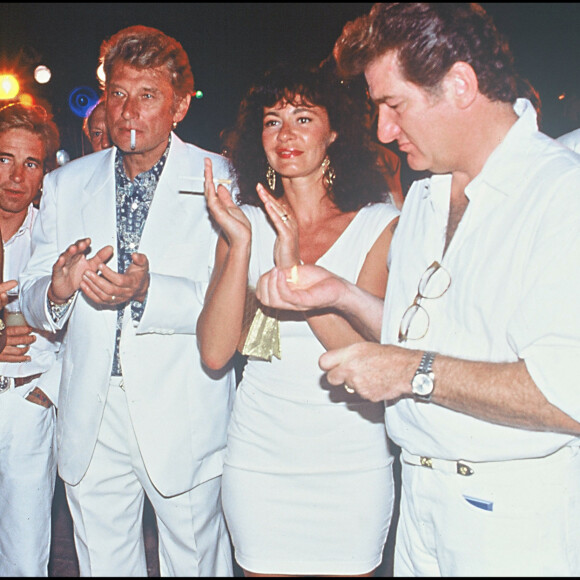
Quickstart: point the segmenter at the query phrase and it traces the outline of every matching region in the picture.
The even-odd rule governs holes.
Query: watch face
[[[421,373],[416,375],[413,379],[412,384],[412,388],[414,393],[420,396],[424,396],[428,395],[433,391],[434,383],[433,378],[429,374]]]

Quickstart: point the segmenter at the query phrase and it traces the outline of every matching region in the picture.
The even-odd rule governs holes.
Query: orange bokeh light
[[[19,99],[20,103],[21,103],[26,106],[30,106],[34,105],[34,100],[33,96],[27,93],[24,93],[20,95]]]
[[[19,84],[15,76],[11,74],[0,74],[0,100],[10,100],[15,98],[18,94],[20,89]]]

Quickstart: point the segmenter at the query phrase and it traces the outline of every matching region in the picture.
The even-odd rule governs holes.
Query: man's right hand
[[[89,260],[86,256],[90,249],[91,238],[85,238],[78,240],[67,248],[59,257],[53,267],[51,284],[48,290],[48,298],[53,302],[57,304],[63,304],[79,289],[84,273],[88,270],[92,271],[96,273],[101,265],[105,264],[112,256],[114,251],[112,246],[106,246],[102,248]]]
[[[16,287],[19,283],[15,280],[10,280],[0,283],[0,310],[4,308],[10,300],[10,296],[6,293],[10,290]]]
[[[29,326],[6,326],[6,345],[0,354],[0,362],[8,362],[12,363],[29,362],[32,358],[27,354],[31,344],[36,341],[36,337],[32,333],[33,329]]]

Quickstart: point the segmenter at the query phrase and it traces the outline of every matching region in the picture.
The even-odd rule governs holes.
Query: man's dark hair
[[[529,98],[532,94],[517,94],[522,88],[530,86],[515,73],[513,58],[507,42],[496,28],[492,20],[480,5],[473,3],[376,3],[369,13],[347,24],[335,45],[334,53],[340,73],[347,77],[360,75],[367,66],[387,52],[395,51],[404,77],[409,81],[431,92],[436,92],[443,78],[456,62],[466,62],[473,68],[477,76],[480,92],[492,101],[514,103],[517,97],[524,96]]]

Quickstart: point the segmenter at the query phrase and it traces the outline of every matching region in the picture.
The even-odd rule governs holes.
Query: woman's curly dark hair
[[[387,197],[387,187],[377,164],[377,156],[370,147],[370,128],[368,112],[368,98],[365,91],[356,86],[341,82],[336,75],[331,61],[326,61],[320,67],[309,67],[281,63],[266,73],[262,81],[251,88],[242,102],[232,137],[231,160],[234,174],[239,190],[237,202],[260,207],[261,202],[256,192],[257,182],[266,183],[267,160],[262,144],[263,113],[265,107],[272,107],[283,100],[295,105],[311,105],[323,107],[328,113],[331,128],[338,136],[326,151],[336,175],[328,195],[342,212],[355,211],[369,204],[384,201]],[[284,193],[279,178],[273,195],[279,199]]]

